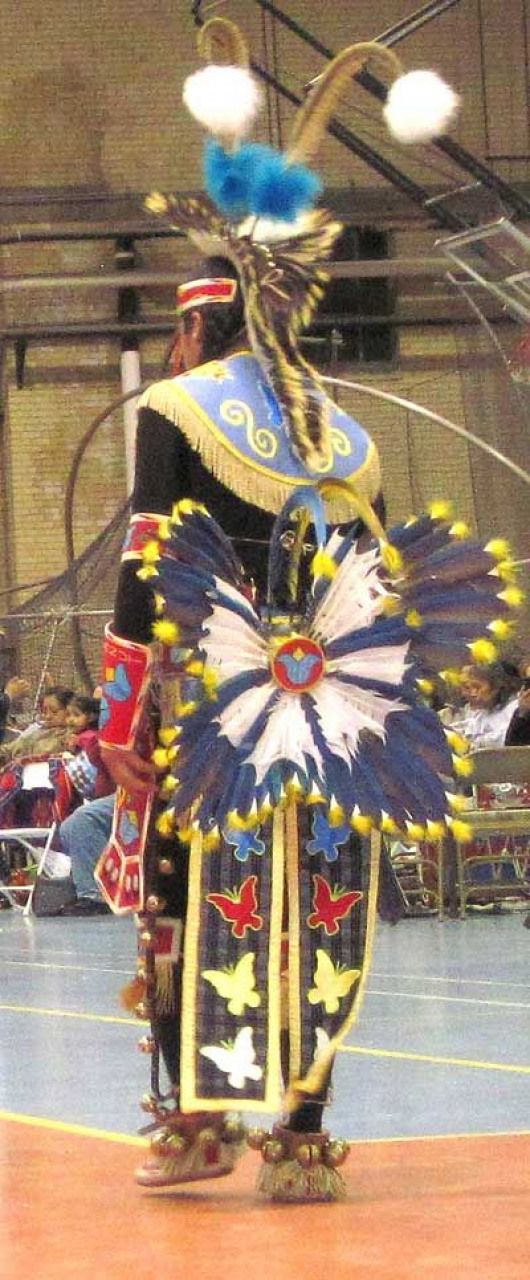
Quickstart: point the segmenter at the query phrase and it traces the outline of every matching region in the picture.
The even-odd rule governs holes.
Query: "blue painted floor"
[[[530,931],[523,928],[523,914],[516,912],[498,916],[469,916],[464,922],[411,919],[394,928],[378,925],[371,976],[360,1018],[338,1060],[329,1123],[334,1132],[356,1140],[472,1133],[512,1133],[530,1130]],[[142,1119],[137,1100],[149,1088],[149,1060],[135,1049],[145,1028],[121,1010],[118,993],[134,972],[135,934],[133,921],[103,917],[88,920],[26,919],[16,911],[0,913],[0,1111],[59,1120],[120,1133],[134,1133]]]

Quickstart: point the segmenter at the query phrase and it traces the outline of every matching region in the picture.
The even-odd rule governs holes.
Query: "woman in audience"
[[[67,731],[66,720],[67,708],[73,696],[73,690],[54,685],[43,693],[39,708],[38,722],[22,732],[12,741],[4,742],[0,747],[0,764],[25,759],[45,758],[56,755],[60,755],[65,746]]]
[[[463,668],[461,686],[464,703],[452,721],[451,727],[467,738],[472,748],[489,747],[498,747],[506,744],[507,735],[513,720],[519,714],[518,691],[521,682],[516,670],[511,665],[500,662],[489,666],[471,665]],[[530,719],[528,726],[530,734]]]

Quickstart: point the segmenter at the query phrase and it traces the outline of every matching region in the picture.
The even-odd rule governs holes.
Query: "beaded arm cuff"
[[[141,561],[143,549],[147,543],[158,538],[161,521],[167,521],[167,516],[159,514],[143,513],[137,513],[131,517],[122,550],[122,563],[133,560]]]
[[[151,648],[116,636],[107,627],[105,635],[103,655],[103,695],[101,701],[99,732],[100,743],[113,748],[130,749],[134,747],[142,716],[144,702],[149,685],[153,654]]]

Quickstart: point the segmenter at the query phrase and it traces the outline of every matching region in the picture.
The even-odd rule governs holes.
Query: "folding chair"
[[[444,920],[444,861],[442,840],[406,845],[396,842],[391,847],[391,861],[403,899],[406,915],[416,917],[436,914],[440,920]]]
[[[22,774],[19,794],[28,797],[33,793],[49,792],[51,822],[46,826],[22,825],[0,826],[0,858],[7,881],[3,881],[0,874],[0,895],[13,907],[22,910],[26,916],[30,914],[36,881],[46,865],[61,818],[57,808],[54,782],[50,772],[50,761],[35,761],[21,762]],[[26,867],[36,867],[33,881],[19,884],[9,882],[12,860],[19,857],[22,852]]]
[[[469,754],[474,766],[472,778],[473,793],[468,807],[460,816],[472,828],[473,844],[456,842],[456,876],[460,918],[465,918],[467,904],[479,897],[485,897],[493,903],[508,898],[519,898],[523,901],[530,896],[530,746],[483,748]],[[526,837],[526,847],[518,853],[500,842],[518,836]],[[477,849],[476,840],[485,842],[485,848]],[[485,871],[487,878],[477,878]]]

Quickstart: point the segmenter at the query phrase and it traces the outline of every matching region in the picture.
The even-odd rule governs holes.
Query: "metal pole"
[[[441,137],[432,140],[431,144],[450,158],[459,166],[495,193],[522,217],[530,216],[530,201],[500,177],[484,163],[453,139],[448,137]],[[391,47],[455,4],[459,0],[432,0],[434,1],[392,26],[375,38],[378,43]],[[330,61],[336,54],[304,27],[286,15],[270,0],[256,0],[258,5],[269,12],[282,24],[299,36],[303,41]],[[353,78],[373,96],[382,102],[386,101],[388,90],[385,84],[369,70],[363,68]],[[465,225],[461,219],[460,225]]]
[[[345,126],[333,118],[328,125],[328,132],[335,137],[353,153],[358,155],[367,164],[424,210],[430,193],[410,178],[389,161],[380,156],[377,152]],[[251,66],[261,78],[295,106],[302,105],[302,99],[284,85],[271,73],[251,59]],[[439,224],[449,229],[460,230],[468,227],[468,223],[456,214],[452,214],[448,210],[434,207],[434,217]]]

